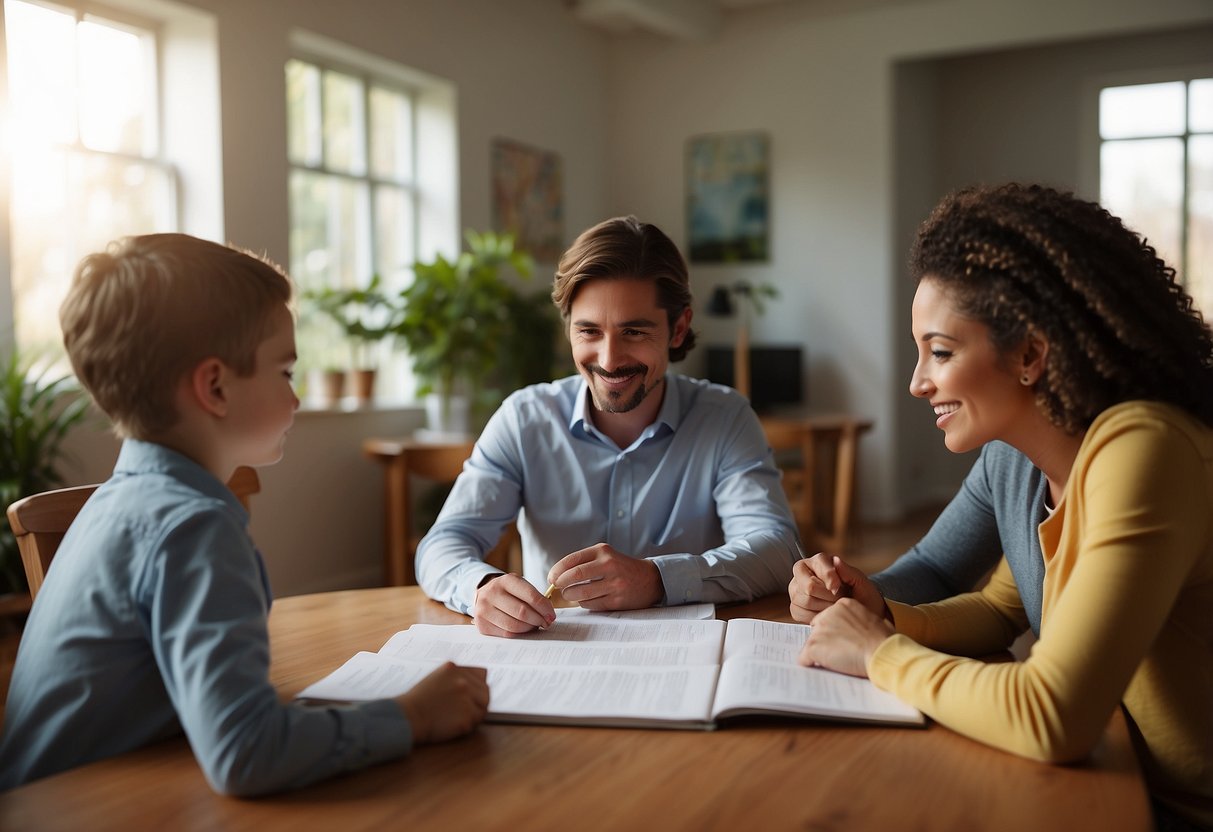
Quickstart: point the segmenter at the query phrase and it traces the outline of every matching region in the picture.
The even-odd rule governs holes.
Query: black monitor
[[[794,405],[803,403],[802,358],[803,348],[798,346],[759,345],[750,347],[750,368],[751,404],[755,411],[769,410],[778,405]],[[713,382],[733,386],[734,377],[734,349],[730,347],[707,346],[706,378]]]

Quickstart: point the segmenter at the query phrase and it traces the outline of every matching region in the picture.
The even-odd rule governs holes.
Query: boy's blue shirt
[[[406,753],[412,747],[411,725],[391,700],[322,708],[281,703],[269,679],[268,614],[272,598],[263,562],[246,531],[248,515],[226,486],[198,464],[163,446],[128,439],[123,445],[112,477],[88,500],[65,537],[29,616],[15,663],[0,746],[0,788],[8,788],[76,766],[124,752],[184,730],[206,776],[216,790],[233,794],[256,794],[294,787]]]

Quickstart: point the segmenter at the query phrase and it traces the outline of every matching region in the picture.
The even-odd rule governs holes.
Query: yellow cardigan
[[[1045,566],[1040,639],[1023,663],[989,664],[970,658],[1004,648],[1026,628],[1026,618],[1010,570],[1003,560],[984,590],[917,607],[890,603],[898,632],[880,645],[867,664],[871,680],[950,728],[998,748],[1039,760],[1063,762],[1084,758],[1100,739],[1113,710],[1122,702],[1136,727],[1138,748],[1150,792],[1179,813],[1213,825],[1213,431],[1180,409],[1156,403],[1130,402],[1106,410],[1087,431],[1057,511],[1039,527]]]

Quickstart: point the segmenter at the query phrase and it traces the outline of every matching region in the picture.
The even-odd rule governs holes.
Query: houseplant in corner
[[[351,349],[350,375],[353,380],[355,396],[364,404],[372,398],[376,371],[373,349],[379,342],[395,333],[401,313],[393,298],[382,291],[380,275],[374,274],[366,287],[350,288],[325,287],[321,289],[305,291],[302,296],[316,311],[330,319],[336,325]],[[329,392],[330,403],[341,395]]]
[[[68,432],[84,418],[89,405],[88,397],[79,392],[72,376],[52,377],[49,370],[36,370],[13,349],[0,366],[0,507],[4,510],[17,499],[55,487],[63,483],[56,468],[62,457],[62,443]],[[6,518],[0,522],[0,595],[27,592],[27,584],[15,538]]]
[[[427,401],[430,429],[440,434],[469,434],[473,392],[499,398],[492,385],[504,352],[509,349],[514,325],[511,313],[517,309],[518,292],[502,273],[507,268],[526,279],[534,272],[531,256],[515,249],[513,235],[470,231],[464,233],[468,248],[452,261],[439,254],[432,262],[415,263],[413,283],[401,293],[403,310],[395,331],[408,347],[414,373],[419,380],[418,394],[431,397]]]

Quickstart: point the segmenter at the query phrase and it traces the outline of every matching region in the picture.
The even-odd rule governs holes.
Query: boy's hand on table
[[[449,740],[470,732],[486,715],[490,697],[485,668],[463,667],[447,662],[432,672],[406,693],[395,699],[411,723],[415,745]]]

